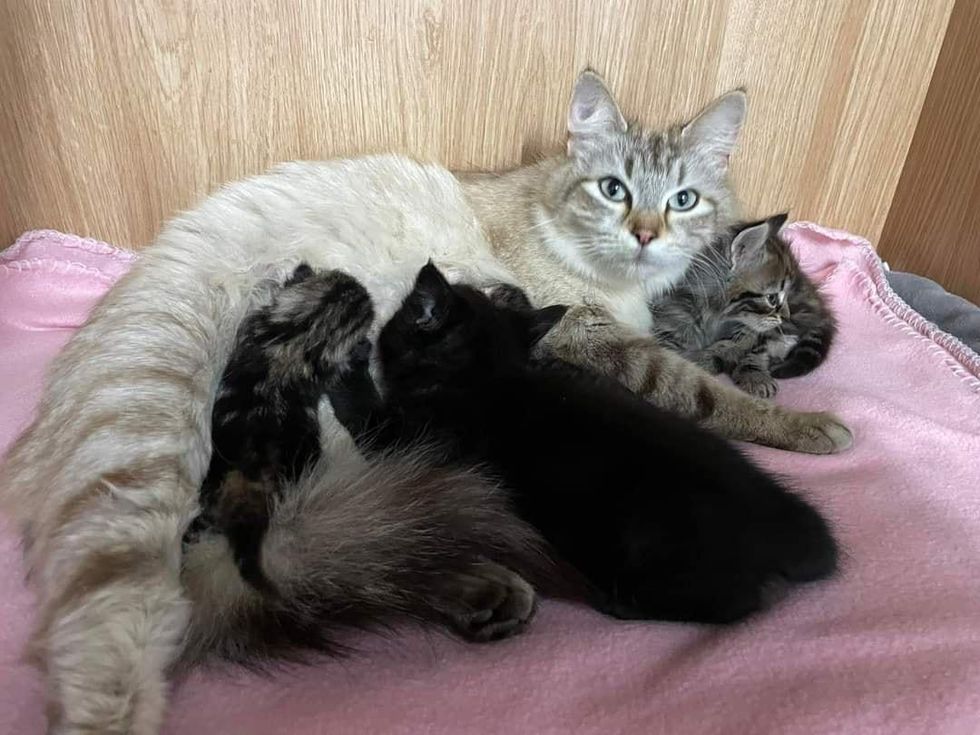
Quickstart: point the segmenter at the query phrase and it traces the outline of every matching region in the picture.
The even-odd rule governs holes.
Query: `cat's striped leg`
[[[157,487],[175,483],[174,473],[164,468],[132,468],[121,474],[104,476],[61,507],[59,529],[31,549],[32,563],[40,585],[40,615],[29,650],[46,675],[48,728],[49,733],[104,733],[112,735],[153,735],[160,730],[167,698],[167,672],[178,654],[189,617],[189,606],[180,583],[180,538],[188,513]]]
[[[562,321],[545,336],[537,348],[573,363],[587,367],[617,380],[656,405],[694,419],[725,437],[804,453],[827,454],[842,451],[852,444],[852,434],[839,418],[828,412],[797,412],[748,394],[719,380],[679,355],[662,347],[652,338],[639,336],[614,321],[607,312],[597,306],[576,306],[568,311]]]

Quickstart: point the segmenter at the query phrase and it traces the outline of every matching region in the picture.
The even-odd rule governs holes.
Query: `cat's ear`
[[[418,272],[413,289],[406,302],[409,308],[405,312],[408,318],[412,320],[416,328],[423,331],[435,331],[445,323],[455,299],[455,295],[450,284],[431,260]]]
[[[540,309],[538,309],[527,312],[529,323],[529,332],[532,346],[542,339],[553,326],[558,323],[569,309],[567,305],[553,305]]]
[[[771,216],[767,220],[771,234],[775,235],[778,234],[785,224],[790,214],[786,212]]]
[[[733,269],[738,270],[750,269],[762,263],[765,257],[766,249],[766,243],[770,235],[770,226],[768,220],[747,226],[736,234],[731,244],[731,256]]]
[[[568,154],[572,155],[588,147],[591,142],[626,131],[627,124],[614,99],[599,75],[590,70],[585,70],[579,76],[574,87],[568,114]]]
[[[692,120],[683,127],[682,136],[684,143],[694,149],[705,151],[718,159],[721,164],[726,166],[737,141],[738,135],[746,115],[747,103],[747,95],[742,89],[736,89],[720,97],[705,108]]]

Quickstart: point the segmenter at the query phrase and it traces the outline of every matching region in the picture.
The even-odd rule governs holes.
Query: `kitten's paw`
[[[853,443],[853,435],[846,425],[834,414],[825,412],[797,414],[799,427],[790,446],[786,447],[794,451],[815,454],[834,454],[845,450],[851,447]]]
[[[494,641],[514,635],[522,631],[533,617],[536,610],[536,595],[533,587],[518,574],[498,564],[491,562],[478,562],[465,574],[458,576],[452,583],[448,592],[455,597],[454,609],[449,612],[449,619],[454,629],[465,639],[476,642]]]
[[[763,372],[752,371],[739,374],[733,379],[737,386],[749,394],[762,398],[772,398],[777,393],[778,389],[776,381],[771,377]]]

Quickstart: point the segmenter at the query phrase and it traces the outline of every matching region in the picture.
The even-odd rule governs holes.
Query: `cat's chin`
[[[682,279],[691,261],[690,256],[671,247],[660,248],[654,245],[643,250],[637,259],[636,264],[637,273],[649,294],[654,295],[668,290]]]

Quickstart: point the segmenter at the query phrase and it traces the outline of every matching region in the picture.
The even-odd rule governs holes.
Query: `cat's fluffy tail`
[[[183,663],[192,664],[213,656],[259,666],[268,659],[301,656],[304,650],[344,651],[344,629],[374,627],[399,620],[456,624],[465,613],[457,580],[488,564],[518,571],[531,579],[539,578],[549,566],[536,533],[510,511],[505,494],[474,469],[438,469],[426,450],[393,454],[366,462],[353,453],[326,458],[276,503],[262,548],[262,569],[279,594],[261,594],[240,579],[223,535],[205,535],[185,553],[184,581],[193,605]]]

